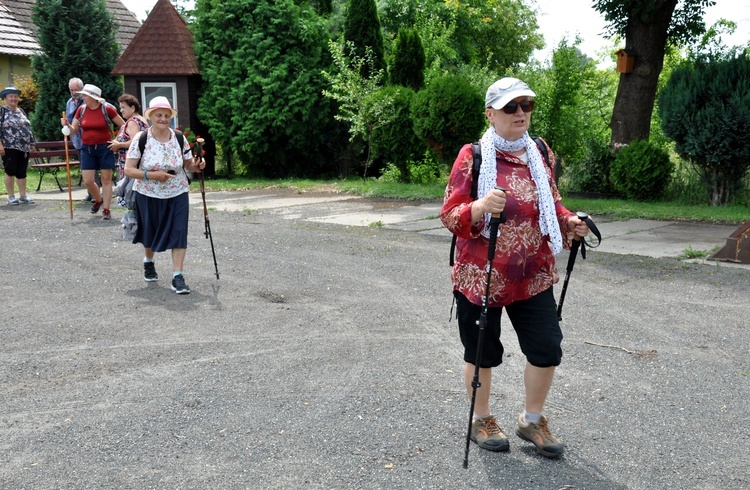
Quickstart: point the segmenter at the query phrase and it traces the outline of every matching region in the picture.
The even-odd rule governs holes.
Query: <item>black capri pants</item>
[[[561,363],[562,355],[561,345],[563,336],[558,320],[552,286],[545,291],[526,300],[514,302],[504,307],[518,338],[521,350],[530,364],[543,368],[557,366]],[[461,292],[453,291],[457,304],[457,315],[461,340],[464,347],[464,361],[476,365],[476,360],[479,329],[477,324],[483,307],[471,303]],[[489,307],[484,335],[480,368],[498,367],[502,362],[504,348],[500,339],[501,331],[501,318],[503,307]]]
[[[17,149],[5,148],[5,154],[2,159],[6,175],[12,176],[18,179],[23,179],[27,178],[27,173],[29,158],[29,153]]]

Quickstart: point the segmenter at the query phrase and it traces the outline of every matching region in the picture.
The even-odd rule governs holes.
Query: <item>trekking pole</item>
[[[597,237],[598,241],[596,245],[592,245],[586,241],[584,237],[575,237],[571,245],[569,258],[566,268],[566,274],[557,309],[558,320],[562,322],[562,310],[565,297],[571,273],[573,269],[578,253],[579,246],[580,247],[582,258],[586,259],[585,249],[587,245],[592,248],[598,247],[601,242],[601,235],[598,229],[586,212],[577,212],[577,217],[586,223],[591,231]]]
[[[205,226],[205,230],[204,234],[210,241],[215,269],[215,273],[217,280],[220,278],[212,236],[205,195],[205,191],[204,174],[202,170],[200,172],[200,187],[203,203]],[[198,156],[201,160],[203,156],[202,144],[204,143],[204,138],[197,138],[196,142],[198,149]]]
[[[62,130],[64,137],[65,154],[66,164],[67,181],[69,201],[70,219],[73,220],[73,205],[72,198],[71,177],[71,173],[69,156],[68,141],[68,137],[70,133],[70,130],[68,126],[64,126]],[[61,116],[65,119],[67,114],[63,111]]]
[[[472,382],[472,393],[463,465],[464,468],[468,468],[468,460],[472,426],[477,390],[481,385],[479,381],[479,373],[482,354],[484,335],[487,321],[488,305],[490,292],[490,288],[492,265],[494,258],[499,224],[506,222],[506,216],[504,211],[498,214],[492,214],[490,224],[487,264],[486,267],[486,280],[485,293],[482,303],[482,309],[477,324],[479,328],[474,376]],[[496,189],[507,192],[503,187],[496,187]]]

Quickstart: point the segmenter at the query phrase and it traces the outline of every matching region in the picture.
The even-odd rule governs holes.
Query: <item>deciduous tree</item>
[[[594,8],[605,16],[610,34],[619,34],[625,38],[625,48],[634,58],[633,72],[621,74],[611,121],[612,142],[625,143],[638,139],[649,139],[650,123],[656,95],[659,76],[662,69],[666,45],[671,44],[684,44],[705,31],[705,25],[702,19],[706,7],[716,4],[714,0],[595,0]]]

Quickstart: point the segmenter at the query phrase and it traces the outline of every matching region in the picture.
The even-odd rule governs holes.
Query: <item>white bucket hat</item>
[[[152,111],[158,109],[167,109],[171,111],[170,119],[176,115],[178,111],[172,107],[169,101],[166,97],[162,96],[157,96],[150,101],[148,109],[145,111],[144,116],[149,119]]]
[[[105,99],[101,97],[101,92],[100,88],[94,85],[90,84],[86,84],[78,93],[80,94],[89,96],[101,103],[105,101]]]

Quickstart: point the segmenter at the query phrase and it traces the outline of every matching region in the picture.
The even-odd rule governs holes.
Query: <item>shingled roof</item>
[[[8,13],[1,9],[2,15],[0,19],[0,36],[13,35],[13,31],[8,29],[7,25],[8,20],[15,20],[26,32],[26,36],[32,36],[33,42],[36,46],[32,49],[39,49],[36,42],[37,28],[31,18],[32,9],[37,0],[0,0],[0,7],[7,7]],[[121,50],[125,49],[129,44],[139,29],[141,24],[134,13],[127,9],[121,0],[107,0],[107,9],[117,23],[116,39],[120,46]],[[18,54],[1,51],[2,54]],[[32,53],[20,55],[22,56],[31,56]]]
[[[179,75],[188,76],[200,73],[194,49],[194,39],[186,24],[169,0],[158,0],[140,29],[121,56],[112,73],[116,75],[129,75],[172,76]]]
[[[0,3],[0,54],[27,57],[32,56],[35,52],[39,51],[40,47],[33,33],[26,28],[19,22],[14,17],[6,6]]]

